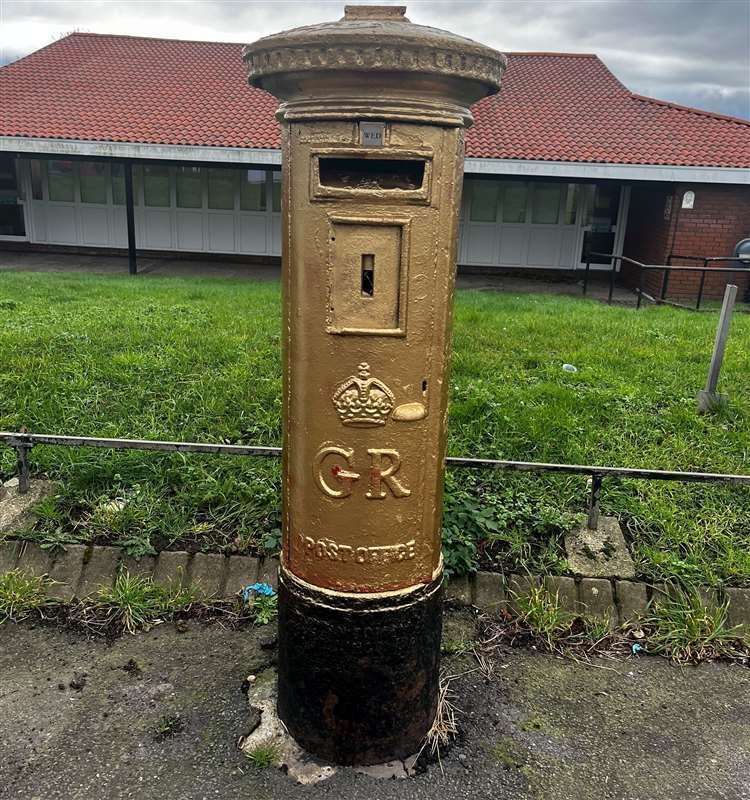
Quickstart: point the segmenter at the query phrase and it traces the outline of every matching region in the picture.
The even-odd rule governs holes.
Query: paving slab
[[[461,731],[460,741],[437,763],[407,780],[383,780],[345,768],[314,786],[299,786],[278,769],[254,769],[236,743],[251,730],[253,716],[240,686],[249,674],[273,681],[275,652],[260,645],[268,637],[268,628],[231,629],[192,622],[178,631],[171,624],[159,625],[147,634],[127,635],[110,642],[47,626],[0,625],[0,747],[0,800],[40,797],[46,800],[201,800],[205,798],[252,798],[256,800],[651,800],[746,800],[750,795],[750,749],[748,704],[741,701],[750,695],[750,670],[726,664],[706,664],[688,669],[673,667],[657,656],[584,663],[521,649],[503,649],[491,679],[476,670],[469,654],[444,658],[444,667],[456,677],[451,685]]]

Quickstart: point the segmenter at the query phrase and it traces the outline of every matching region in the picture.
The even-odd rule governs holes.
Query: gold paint
[[[412,402],[399,405],[394,411],[392,415],[393,419],[399,421],[418,421],[424,419],[427,414],[427,408],[420,402]]]
[[[409,23],[399,8],[353,8],[342,21],[303,28],[264,38],[244,50],[251,82],[283,100],[277,115],[282,127],[283,175],[284,391],[283,566],[297,581],[328,591],[362,596],[411,590],[436,578],[442,569],[440,537],[447,401],[447,375],[465,127],[471,123],[469,104],[497,90],[505,59],[495,51],[460,37]]]
[[[333,397],[333,403],[343,424],[364,427],[384,425],[395,404],[393,392],[383,382],[370,377],[369,363],[363,362],[358,367],[358,375],[347,378],[335,391]]]

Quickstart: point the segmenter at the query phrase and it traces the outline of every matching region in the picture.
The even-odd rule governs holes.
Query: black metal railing
[[[683,308],[692,308],[699,311],[703,298],[707,274],[750,274],[750,264],[731,267],[718,267],[710,265],[719,262],[738,263],[737,257],[706,257],[671,254],[668,260],[675,259],[695,260],[702,263],[702,267],[645,264],[634,259],[619,255],[600,253],[591,251],[587,255],[583,286],[583,295],[586,296],[588,292],[591,264],[591,258],[606,258],[610,260],[608,291],[608,304],[612,304],[618,269],[622,264],[630,264],[638,270],[638,285],[635,291],[637,296],[636,307],[641,308],[643,296],[656,303],[667,303],[667,295],[669,284],[669,277],[672,272],[701,273],[695,306],[691,307],[676,303],[670,303]],[[657,298],[647,294],[644,287],[645,275],[650,271],[662,272],[662,278]]]
[[[617,478],[672,481],[686,483],[719,483],[750,486],[750,475],[645,469],[505,460],[484,458],[447,457],[445,461],[446,467],[479,470],[489,469],[541,473],[549,472],[589,476],[591,481],[588,500],[587,524],[590,529],[596,529],[599,521],[599,502],[603,479]],[[30,479],[29,452],[34,446],[40,445],[171,452],[270,458],[280,458],[283,448],[277,447],[123,439],[6,432],[0,432],[0,443],[15,449],[17,458],[18,491],[22,494],[28,492]]]

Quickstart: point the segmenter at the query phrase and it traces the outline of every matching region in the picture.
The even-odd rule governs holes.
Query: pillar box
[[[279,715],[297,741],[312,753],[341,764],[373,764],[416,753],[433,721],[437,708],[443,571],[440,534],[447,409],[447,376],[465,131],[472,120],[468,105],[498,89],[505,62],[503,55],[468,39],[410,23],[403,7],[350,6],[342,20],[288,31],[261,39],[244,49],[250,84],[278,96],[283,150],[283,541],[279,585]]]

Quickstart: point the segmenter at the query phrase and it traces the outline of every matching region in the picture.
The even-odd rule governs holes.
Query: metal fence
[[[637,296],[636,307],[640,308],[644,297],[654,302],[666,303],[669,285],[669,279],[672,272],[693,273],[700,273],[700,277],[694,310],[700,310],[705,288],[707,274],[750,275],[750,266],[718,267],[710,265],[722,262],[737,264],[739,260],[735,257],[707,257],[670,254],[667,265],[649,265],[624,256],[594,252],[589,252],[587,256],[583,285],[583,296],[587,295],[590,276],[591,258],[608,258],[611,263],[609,274],[608,304],[612,304],[618,269],[622,264],[630,264],[638,270],[638,285],[635,291]],[[658,297],[652,297],[645,292],[644,286],[645,276],[649,272],[662,272]],[[681,259],[699,262],[703,266],[675,266],[671,264],[672,259]],[[671,303],[685,309],[691,307],[676,303]]]
[[[588,497],[587,524],[590,529],[596,529],[599,521],[599,502],[603,480],[619,478],[670,481],[686,483],[718,483],[750,486],[750,475],[676,471],[505,460],[482,458],[446,457],[447,468],[482,470],[502,470],[538,473],[559,473],[589,476],[591,484]],[[0,443],[15,449],[17,460],[18,490],[22,494],[28,491],[30,478],[29,453],[32,448],[39,445],[100,448],[119,450],[135,450],[271,458],[281,458],[282,448],[278,447],[105,438],[6,432],[0,432]]]

